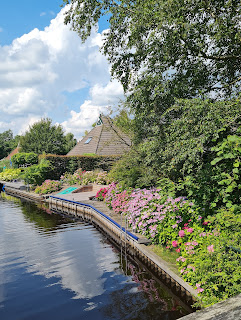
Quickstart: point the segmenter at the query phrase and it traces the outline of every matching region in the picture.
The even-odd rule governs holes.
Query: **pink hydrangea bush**
[[[226,208],[215,216],[205,220],[200,214],[202,212],[205,217],[205,212],[190,201],[182,197],[175,198],[165,197],[161,191],[155,188],[149,190],[142,189],[123,191],[118,184],[112,183],[108,188],[105,198],[107,205],[117,213],[123,212],[127,215],[129,224],[135,232],[141,233],[152,239],[153,243],[163,245],[168,250],[174,251],[178,254],[177,263],[180,273],[184,280],[191,284],[196,290],[200,297],[202,306],[208,306],[234,295],[240,293],[240,281],[241,267],[240,260],[241,256],[240,251],[233,251],[232,247],[240,248],[241,211],[239,214],[232,211],[228,212]]]
[[[35,190],[35,193],[40,194],[47,194],[59,191],[62,187],[62,183],[61,181],[51,180],[45,180],[42,184],[41,186],[37,186]]]

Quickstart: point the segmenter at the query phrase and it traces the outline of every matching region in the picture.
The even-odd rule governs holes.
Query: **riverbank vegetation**
[[[101,17],[108,17],[109,27],[104,36],[102,51],[108,58],[111,65],[112,75],[121,82],[127,94],[124,107],[133,114],[131,123],[134,145],[130,153],[123,157],[111,170],[110,176],[115,183],[110,186],[108,190],[102,190],[100,195],[113,210],[127,214],[134,229],[147,235],[156,243],[177,251],[180,255],[177,262],[183,277],[195,287],[199,293],[202,305],[206,306],[241,292],[240,275],[240,241],[241,137],[240,123],[241,119],[240,86],[241,82],[240,43],[241,28],[239,24],[241,8],[240,2],[228,1],[223,2],[158,0],[132,1],[121,0],[117,3],[112,1],[63,0],[64,4],[71,4],[66,9],[65,23],[70,24],[84,42]]]
[[[66,13],[66,23],[71,23],[84,42],[101,16],[108,15],[110,27],[103,41],[103,52],[108,56],[113,74],[122,84],[127,94],[120,115],[116,117],[116,124],[131,136],[133,141],[133,148],[119,160],[115,158],[90,156],[70,157],[43,154],[37,162],[18,174],[25,182],[40,186],[36,189],[40,194],[55,191],[57,183],[49,180],[60,180],[58,190],[63,182],[69,185],[90,183],[109,184],[98,192],[96,198],[103,201],[118,214],[126,214],[131,228],[152,239],[152,243],[166,252],[172,252],[177,255],[176,262],[181,276],[198,291],[201,306],[207,306],[241,293],[241,245],[241,107],[240,94],[241,72],[241,31],[239,23],[241,8],[240,2],[228,1],[219,2],[162,0],[130,1],[121,0],[117,3],[112,1],[73,0]],[[10,173],[6,170],[0,178],[9,177]],[[112,167],[108,174],[97,169],[108,171]]]

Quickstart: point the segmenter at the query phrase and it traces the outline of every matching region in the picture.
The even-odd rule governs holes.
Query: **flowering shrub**
[[[107,205],[110,209],[113,209],[112,205],[110,204],[112,204],[112,200],[115,200],[117,195],[117,194],[121,193],[121,190],[120,185],[114,182],[112,182],[107,188],[107,192],[105,197],[105,201]]]
[[[55,192],[60,190],[62,186],[62,183],[60,181],[52,180],[45,180],[42,184],[41,186],[37,186],[35,190],[35,193],[40,194],[46,194]]]
[[[173,245],[175,246],[176,236],[185,224],[194,213],[193,207],[193,203],[186,201],[182,196],[174,199],[164,197],[159,194],[159,189],[154,189],[148,190],[144,189],[142,190],[135,190],[132,194],[132,200],[129,202],[128,209],[129,222],[133,229],[145,235],[149,238],[153,239],[153,242],[168,245]]]
[[[92,171],[84,171],[80,168],[73,173],[75,174],[71,174],[67,172],[63,174],[60,178],[62,182],[71,185],[75,184],[84,185],[91,183],[103,184],[104,185],[109,183],[109,179],[107,173],[108,172],[98,170]]]
[[[205,218],[205,212],[191,202],[182,197],[174,198],[168,198],[163,195],[162,190],[156,189],[136,189],[131,192],[126,190],[122,191],[121,187],[116,183],[112,183],[107,188],[105,199],[106,204],[117,213],[123,212],[127,215],[129,223],[135,232],[139,232],[151,239],[153,243],[164,245],[169,250],[175,251],[181,255],[176,259],[182,277],[196,289],[200,297],[199,305],[206,306],[211,305],[241,292],[240,280],[241,268],[241,251],[240,249],[241,237],[240,231],[241,227],[241,211],[234,212],[233,207],[228,211],[226,208],[222,209],[217,212],[216,216]],[[203,213],[201,217],[200,212]]]
[[[11,181],[19,178],[21,174],[21,169],[5,169],[4,171],[0,173],[0,180],[7,181]]]
[[[83,169],[80,168],[73,173],[75,174],[71,174],[67,172],[63,174],[60,178],[61,182],[69,185],[77,184],[81,185],[82,183],[83,178],[83,174],[86,172],[81,170]]]
[[[204,220],[200,217],[189,221],[178,233],[176,240],[171,243],[170,249],[180,252],[180,256],[177,260],[180,272],[185,280],[195,287],[200,295],[202,306],[208,306],[235,295],[241,292],[240,283],[241,266],[240,261],[241,256],[240,243],[241,237],[240,233],[241,221],[241,213],[235,213],[231,210],[221,209],[215,217],[211,217],[210,220]]]
[[[102,201],[103,201],[106,195],[107,191],[107,189],[106,188],[102,188],[97,192],[96,196],[97,200]]]
[[[105,185],[110,183],[110,180],[108,175],[106,171],[100,171],[98,172],[97,170],[97,175],[94,182],[97,184],[100,184]]]
[[[88,185],[86,184],[93,183],[102,184],[104,185],[109,183],[109,179],[107,173],[108,172],[97,170],[93,170],[95,171],[87,171],[83,174],[83,178],[82,183],[84,185]]]

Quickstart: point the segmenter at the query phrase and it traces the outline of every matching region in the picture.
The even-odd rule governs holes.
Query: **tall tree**
[[[60,154],[66,154],[66,139],[62,127],[59,125],[53,125],[52,120],[48,118],[44,118],[30,126],[28,131],[22,136],[20,142],[22,152],[33,152],[39,154],[45,153]]]
[[[65,143],[65,151],[66,155],[77,143],[77,140],[75,139],[73,134],[71,133],[67,133],[65,137],[66,142]]]
[[[4,158],[5,157],[15,148],[16,148],[19,140],[19,136],[13,137],[13,133],[12,130],[8,130],[1,133],[0,134],[0,159]]]
[[[4,158],[9,153],[10,149],[9,144],[10,142],[13,138],[13,134],[11,130],[9,130],[0,134],[0,159]]]
[[[109,30],[105,35],[103,45],[103,51],[107,56],[112,66],[112,74],[121,81],[126,91],[130,93],[128,100],[131,107],[134,111],[139,125],[139,130],[141,137],[156,134],[156,126],[160,127],[162,113],[174,102],[175,98],[189,98],[207,96],[217,99],[238,96],[240,91],[241,77],[241,27],[240,23],[241,13],[241,2],[236,0],[178,0],[118,0],[71,0],[63,0],[64,4],[70,4],[66,12],[65,23],[71,23],[74,30],[78,32],[84,42],[90,34],[92,29],[103,15],[109,17]]]

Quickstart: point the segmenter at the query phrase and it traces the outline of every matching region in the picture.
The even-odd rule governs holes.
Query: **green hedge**
[[[38,155],[32,152],[28,153],[26,153],[20,152],[22,153],[18,153],[12,156],[12,159],[11,159],[14,166],[14,167],[18,168],[19,166],[30,165],[38,164]]]
[[[109,171],[114,163],[121,157],[117,156],[69,156],[53,155],[49,154],[47,155],[40,155],[39,158],[40,160],[44,158],[50,162],[52,168],[50,170],[48,175],[48,179],[58,180],[63,173],[68,172],[72,174],[79,168],[82,168],[82,170],[90,171],[96,169],[101,169],[105,171]]]

